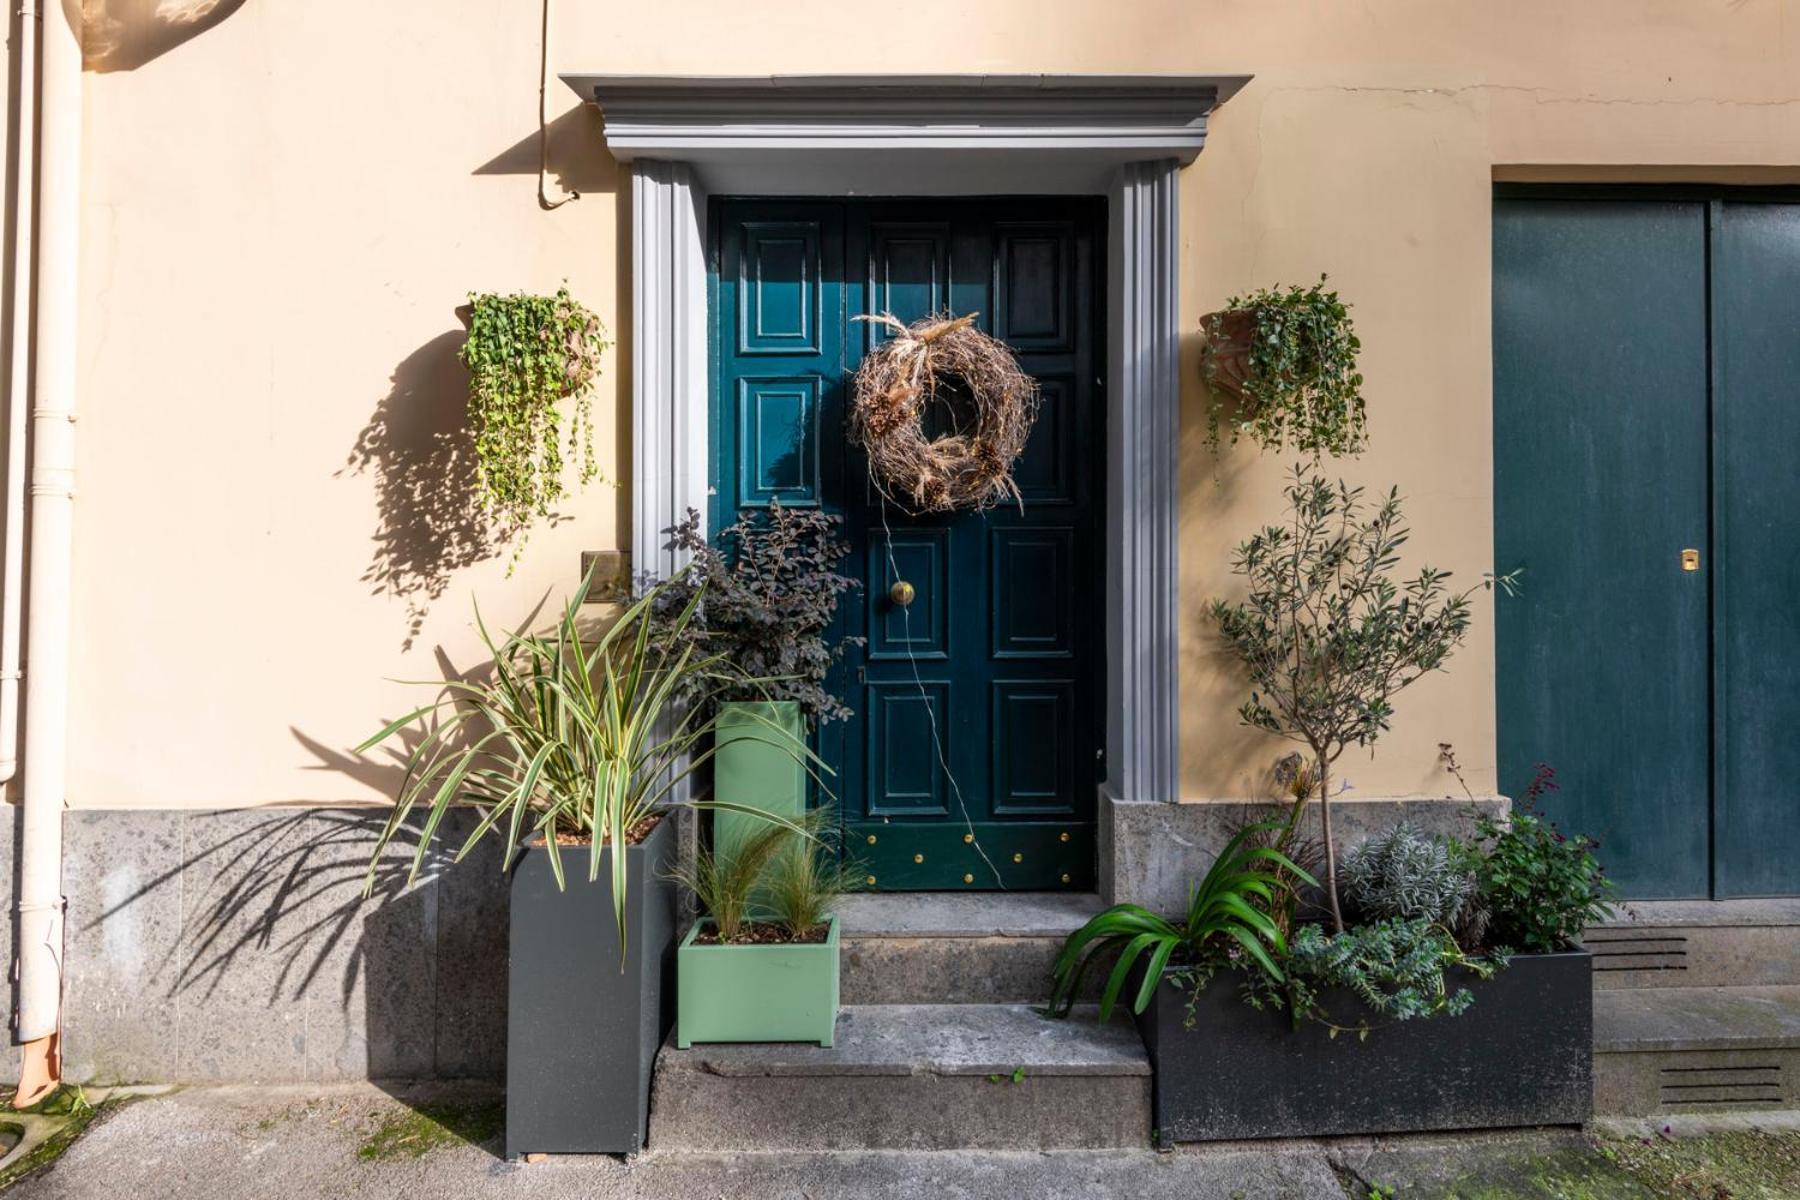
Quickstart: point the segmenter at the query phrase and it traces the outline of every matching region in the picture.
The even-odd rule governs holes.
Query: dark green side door
[[[768,502],[819,506],[843,516],[854,549],[843,569],[864,583],[841,609],[842,633],[867,639],[848,653],[831,683],[857,715],[821,729],[816,745],[836,774],[827,781],[848,826],[848,849],[881,889],[1088,889],[1095,883],[1094,806],[1101,744],[1100,604],[1102,468],[1101,208],[1087,199],[1022,198],[989,200],[715,201],[713,528]],[[887,312],[905,322],[940,311],[979,312],[979,325],[1008,344],[1042,387],[1041,413],[1016,472],[1024,505],[917,519],[881,499],[844,432],[849,380],[865,352],[888,335],[857,316]],[[902,579],[915,589],[910,605],[896,604],[889,590]],[[958,419],[952,407],[935,415],[943,429]]]
[[[1800,207],[1773,199],[1731,199],[1724,193],[1614,191],[1504,193],[1496,200],[1494,228],[1494,400],[1496,560],[1500,570],[1523,568],[1523,595],[1497,602],[1498,761],[1502,791],[1520,796],[1540,761],[1556,767],[1558,787],[1543,807],[1567,826],[1599,837],[1603,861],[1630,898],[1782,895],[1800,890],[1800,618],[1800,473],[1791,466],[1800,430]]]

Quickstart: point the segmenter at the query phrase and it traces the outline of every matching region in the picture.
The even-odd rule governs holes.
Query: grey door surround
[[[1247,76],[1041,76],[685,77],[564,74],[564,82],[603,111],[608,149],[633,168],[631,249],[633,362],[632,569],[666,572],[677,567],[663,534],[688,507],[706,510],[708,396],[705,225],[707,195],[926,195],[1089,194],[1108,198],[1107,527],[1105,676],[1107,690],[1100,874],[1104,892],[1113,874],[1106,812],[1117,805],[1170,804],[1179,800],[1177,566],[1179,375],[1179,173],[1204,147],[1208,114],[1249,81]]]

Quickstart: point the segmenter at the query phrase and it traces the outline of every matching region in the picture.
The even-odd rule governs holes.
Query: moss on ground
[[[1356,1200],[1800,1200],[1800,1131],[1762,1132],[1736,1131],[1684,1137],[1608,1137],[1549,1153],[1534,1151],[1470,1152],[1468,1166],[1443,1171],[1445,1156],[1453,1163],[1462,1158],[1454,1151],[1409,1162],[1389,1159],[1390,1177],[1384,1178],[1379,1164],[1345,1181],[1345,1193]]]
[[[504,1127],[504,1104],[499,1098],[463,1103],[427,1103],[381,1113],[373,1129],[358,1149],[358,1157],[371,1162],[419,1157],[442,1147],[461,1144],[482,1145],[498,1137]]]
[[[44,1140],[0,1171],[0,1191],[46,1170],[98,1119],[123,1107],[136,1098],[131,1096],[113,1098],[96,1105],[90,1104],[79,1086],[65,1085],[36,1105],[20,1111],[26,1115],[58,1123],[57,1128]],[[0,1126],[24,1134],[28,1127],[17,1121],[0,1121]]]
[[[1793,1200],[1800,1195],[1800,1132],[1733,1131],[1693,1137],[1614,1138],[1597,1143],[1598,1154],[1643,1184],[1652,1195],[1680,1200]]]

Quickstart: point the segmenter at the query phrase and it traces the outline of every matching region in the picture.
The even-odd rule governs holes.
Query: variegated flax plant
[[[477,626],[494,664],[486,677],[444,681],[435,699],[386,725],[357,749],[361,754],[393,738],[403,743],[405,772],[394,807],[376,844],[366,891],[374,886],[374,864],[416,810],[425,815],[408,880],[416,880],[443,818],[457,804],[473,805],[480,819],[453,856],[459,862],[488,834],[504,837],[509,861],[522,844],[543,844],[559,888],[565,885],[563,854],[585,854],[589,881],[598,880],[606,846],[621,848],[610,857],[612,903],[625,953],[627,857],[623,852],[629,833],[676,802],[678,788],[713,756],[717,705],[705,702],[718,690],[739,694],[758,685],[702,640],[664,636],[666,622],[678,633],[695,617],[698,593],[674,614],[652,619],[664,585],[649,588],[597,635],[580,618],[591,578],[571,598],[553,630],[543,633],[515,632],[497,643],[476,612]],[[695,807],[752,812],[803,833],[799,826],[756,810],[716,801],[688,801]],[[820,763],[804,747],[793,748],[810,770]],[[772,728],[769,744],[792,746]]]

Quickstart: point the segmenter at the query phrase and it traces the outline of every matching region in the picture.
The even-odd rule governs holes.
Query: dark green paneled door
[[[1086,199],[1021,198],[988,200],[716,201],[712,213],[716,242],[713,527],[768,502],[822,506],[843,516],[855,549],[845,569],[865,583],[841,613],[845,632],[867,640],[849,653],[832,683],[857,714],[822,730],[818,749],[837,774],[829,782],[848,826],[850,850],[882,889],[1088,889],[1095,883],[1094,809],[1101,743],[1100,524],[1103,468],[1101,207]],[[855,317],[886,312],[906,321],[937,311],[980,312],[979,325],[1007,343],[1043,388],[1041,414],[1016,473],[1025,504],[945,517],[915,518],[881,500],[843,426],[849,376],[884,331]],[[889,588],[902,579],[915,588],[911,605],[895,604]],[[954,424],[954,405],[938,417]]]
[[[1800,606],[1800,474],[1792,466],[1800,431],[1800,207],[1770,199],[1728,200],[1726,194],[1614,192],[1501,194],[1494,223],[1494,364],[1496,559],[1501,570],[1523,568],[1523,595],[1497,604],[1498,758],[1502,790],[1520,795],[1540,760],[1557,767],[1559,788],[1544,806],[1567,825],[1599,836],[1603,861],[1631,898],[1779,895],[1800,892]]]
[[[1722,897],[1800,894],[1800,203],[1713,203],[1710,207],[1713,255],[1713,368],[1714,602],[1715,690],[1715,848],[1717,891]]]

